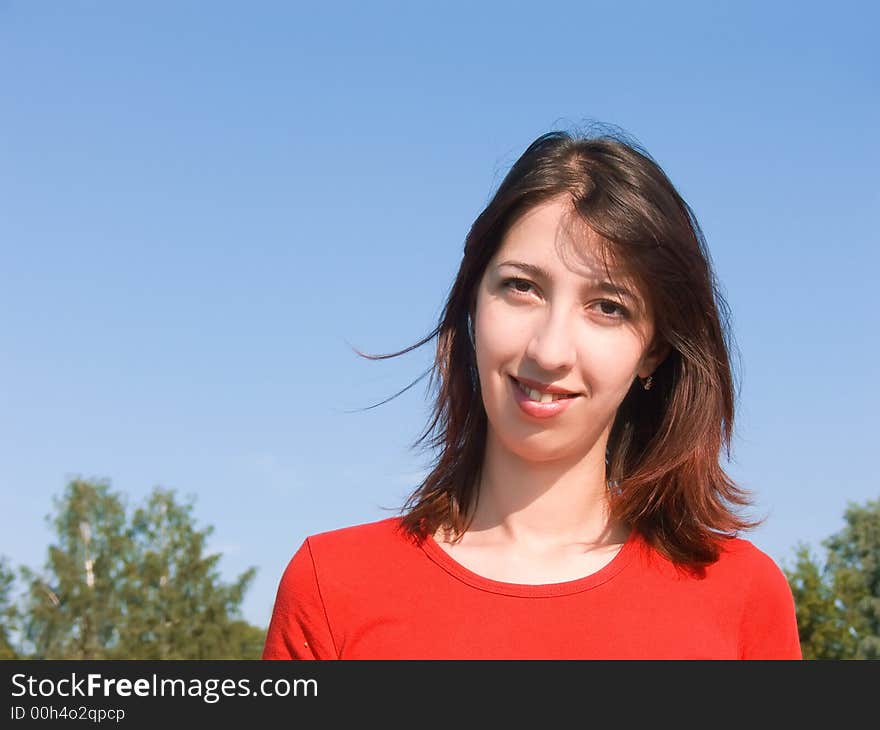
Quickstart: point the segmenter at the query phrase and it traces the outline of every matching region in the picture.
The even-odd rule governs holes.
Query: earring
[[[650,390],[653,384],[653,377],[654,376],[650,375],[642,382],[643,388],[645,391]]]

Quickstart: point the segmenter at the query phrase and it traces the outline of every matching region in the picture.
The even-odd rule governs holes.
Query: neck
[[[589,451],[569,457],[537,462],[513,453],[488,434],[478,499],[470,532],[488,541],[511,543],[538,548],[564,547],[576,543],[596,546],[624,542],[625,530],[611,523],[609,517],[605,462],[605,452],[608,433],[607,429]]]

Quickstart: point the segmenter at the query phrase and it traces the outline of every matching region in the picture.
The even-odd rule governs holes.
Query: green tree
[[[194,659],[259,658],[255,637],[260,636],[260,650],[263,632],[240,619],[240,604],[256,572],[252,567],[227,586],[221,581],[218,568],[220,554],[206,554],[206,540],[213,528],[196,529],[192,502],[178,503],[173,491],[154,489],[143,506],[136,509],[129,521],[121,494],[111,492],[108,484],[74,479],[55,503],[56,513],[53,523],[59,541],[51,546],[43,576],[23,568],[22,574],[28,586],[24,615],[24,634],[36,658],[65,659]]]
[[[51,521],[57,536],[57,543],[49,546],[45,577],[25,568],[21,572],[29,588],[24,614],[25,637],[33,647],[33,658],[70,659],[104,659],[117,643],[125,617],[121,588],[129,574],[132,555],[126,528],[125,508],[120,495],[110,491],[109,484],[75,480],[69,483],[62,496],[54,500],[55,516]]]
[[[805,659],[880,659],[880,499],[863,505],[849,504],[844,516],[846,527],[822,542],[827,552],[823,566],[803,544],[797,548],[795,568],[785,571],[795,599],[799,633]]]
[[[806,545],[799,545],[796,552],[796,563],[793,570],[786,571],[794,599],[801,647],[805,659],[843,659],[853,657],[855,652],[855,637],[850,633],[846,618],[836,597],[833,582]]]
[[[145,659],[187,659],[234,658],[240,648],[236,646],[240,629],[236,624],[238,609],[256,571],[251,567],[229,586],[221,583],[217,567],[220,554],[205,555],[205,543],[213,528],[198,530],[193,526],[192,503],[178,504],[173,492],[157,489],[151,495],[146,505],[135,512],[130,533],[138,568],[126,583],[130,630],[122,637],[119,650],[125,657]]]
[[[828,539],[825,544],[829,551],[828,567],[834,578],[834,584],[841,603],[841,607],[856,643],[854,657],[858,659],[880,659],[880,499],[861,506],[851,504],[845,512],[846,527]]]
[[[10,597],[11,590],[14,583],[14,572],[8,567],[8,562],[5,557],[0,559],[0,659],[17,659],[17,653],[13,646],[12,635],[16,632],[18,619],[16,607]]]
[[[226,659],[261,659],[266,637],[266,631],[250,624],[243,620],[233,621],[230,627],[230,633],[228,641],[228,654],[219,658]]]

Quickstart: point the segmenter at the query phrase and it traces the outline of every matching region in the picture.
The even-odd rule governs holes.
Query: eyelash
[[[626,319],[630,316],[628,310],[622,305],[617,302],[608,299],[598,300],[598,304],[610,304],[618,309],[621,314],[615,315],[607,314],[603,312],[601,315],[609,319]],[[529,281],[521,278],[509,278],[502,281],[502,287],[514,292],[516,296],[522,296],[528,293],[517,289],[511,285],[518,283],[523,283],[534,289],[534,285]]]

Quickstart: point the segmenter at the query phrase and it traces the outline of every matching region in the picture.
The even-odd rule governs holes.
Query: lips
[[[510,376],[511,380],[526,391],[529,396],[535,400],[539,400],[541,395],[549,395],[553,396],[555,400],[560,397],[572,398],[581,394],[579,393],[562,388],[558,386],[548,385],[525,378],[517,378]]]
[[[558,397],[548,402],[543,402],[534,400],[524,392],[517,379],[510,376],[509,380],[512,396],[521,411],[532,418],[541,419],[546,419],[562,413],[574,403],[578,394],[569,394],[575,397]],[[547,398],[550,394],[545,394]]]

